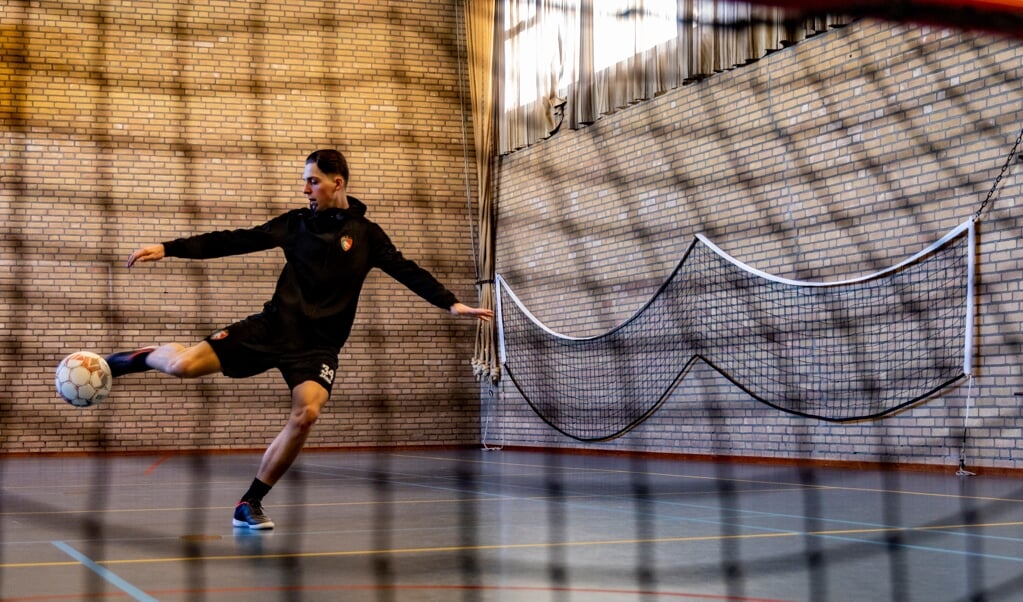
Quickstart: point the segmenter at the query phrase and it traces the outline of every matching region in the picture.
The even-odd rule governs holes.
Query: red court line
[[[245,587],[161,590],[144,590],[148,595],[159,596],[245,593],[350,591],[435,591],[552,592],[576,594],[647,596],[720,602],[795,602],[786,599],[707,594],[703,593],[607,588],[519,586],[475,585],[399,585],[353,584],[349,585]],[[1,602],[44,602],[50,600],[65,600],[67,596],[52,595],[11,598],[3,598]],[[89,599],[122,598],[128,595],[123,592],[107,592],[101,593],[76,595],[75,597]]]
[[[160,458],[152,464],[145,470],[144,474],[149,475],[153,473],[161,464],[170,459],[171,455],[170,454],[166,454]]]

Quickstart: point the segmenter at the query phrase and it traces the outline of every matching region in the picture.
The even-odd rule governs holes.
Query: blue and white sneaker
[[[233,525],[236,527],[244,527],[255,530],[268,529],[274,529],[274,522],[264,514],[260,501],[243,501],[237,503],[233,519]]]

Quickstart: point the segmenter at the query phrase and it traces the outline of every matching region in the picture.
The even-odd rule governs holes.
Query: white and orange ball
[[[113,379],[108,365],[104,358],[94,353],[86,351],[79,351],[66,356],[57,367],[55,381],[57,392],[65,401],[76,407],[88,407],[101,402],[106,398],[110,391]]]

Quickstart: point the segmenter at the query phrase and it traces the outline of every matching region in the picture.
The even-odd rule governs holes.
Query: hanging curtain
[[[494,287],[495,268],[494,261],[494,227],[495,215],[491,182],[491,166],[496,147],[494,142],[495,116],[494,54],[496,2],[484,0],[463,0],[463,13],[465,17],[466,39],[476,165],[478,198],[476,222],[479,235],[477,254],[477,277],[480,281],[479,301],[482,308],[495,308]],[[494,383],[500,378],[500,368],[496,345],[495,326],[493,322],[478,321],[474,355],[472,363],[477,379],[489,378]]]
[[[566,118],[574,129],[594,121],[603,115],[692,81],[760,58],[767,53],[847,21],[830,15],[792,25],[785,20],[782,9],[712,0],[673,0],[669,11],[660,0],[463,0],[479,202],[477,214],[478,237],[477,260],[481,307],[495,308],[494,274],[495,218],[491,167],[495,156],[535,143],[556,133]],[[500,379],[495,324],[482,322],[478,325],[473,364],[477,378]],[[604,45],[613,40],[620,46],[623,39],[635,52],[608,65]],[[642,42],[663,36],[665,41],[651,46]]]
[[[571,128],[581,127],[622,108],[688,83],[762,58],[768,53],[849,21],[841,16],[825,15],[798,21],[787,20],[783,8],[720,0],[500,0],[497,76],[501,82],[497,89],[497,153],[507,153],[555,134],[565,118]]]
[[[516,149],[548,137],[557,131],[562,122],[566,98],[558,91],[575,77],[576,53],[578,46],[579,17],[578,12],[579,0],[496,0],[500,5],[497,24],[502,33],[497,47],[499,88],[495,89],[498,106],[499,119],[507,124],[498,126],[498,149]]]

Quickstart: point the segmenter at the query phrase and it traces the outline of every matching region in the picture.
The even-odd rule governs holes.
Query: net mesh
[[[862,278],[832,283],[810,283],[780,279],[747,267],[698,235],[672,274],[643,308],[611,331],[594,337],[574,338],[558,334],[538,321],[500,278],[499,327],[505,373],[541,419],[568,436],[583,441],[607,440],[627,432],[659,409],[696,359],[701,359],[755,399],[786,412],[831,421],[851,421],[882,416],[919,401],[968,373],[972,286],[972,222],[963,224],[927,249],[895,267]]]

